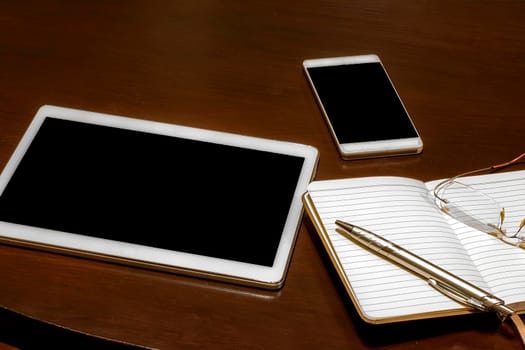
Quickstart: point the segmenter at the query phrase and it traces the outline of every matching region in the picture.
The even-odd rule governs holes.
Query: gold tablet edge
[[[289,265],[286,266],[283,276],[280,280],[273,282],[264,282],[256,280],[229,275],[214,273],[198,270],[143,261],[96,253],[87,251],[68,248],[52,245],[0,236],[0,244],[11,245],[11,246],[27,248],[70,256],[85,258],[92,260],[113,263],[120,265],[142,268],[149,270],[173,273],[179,275],[236,284],[244,286],[261,288],[267,290],[278,290],[283,287]],[[287,264],[290,260],[291,252],[288,257]]]

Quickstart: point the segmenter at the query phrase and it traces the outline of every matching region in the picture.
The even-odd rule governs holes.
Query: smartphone
[[[309,59],[302,62],[307,77],[342,158],[347,159],[352,159],[421,153],[423,147],[423,143],[409,115],[391,81],[382,63],[377,55],[361,55],[333,58]]]

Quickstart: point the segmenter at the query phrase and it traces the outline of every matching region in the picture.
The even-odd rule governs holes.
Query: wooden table
[[[398,175],[430,180],[508,160],[524,150],[525,70],[525,3],[520,1],[495,2],[451,1],[363,1],[343,0],[321,1],[74,1],[4,1],[0,15],[0,166],[4,167],[38,107],[49,104],[309,144],[319,148],[320,158],[316,179],[378,175]],[[472,349],[521,349],[520,341],[489,317],[461,317],[371,327],[361,322],[342,288],[309,220],[304,216],[285,285],[280,291],[272,292],[26,249],[0,245],[0,304],[38,318],[89,333],[161,349],[187,348],[240,349]],[[374,53],[381,57],[425,143],[422,155],[354,161],[341,161],[300,67],[303,59]]]

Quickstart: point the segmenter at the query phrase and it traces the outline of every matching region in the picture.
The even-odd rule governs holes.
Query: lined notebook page
[[[450,224],[457,233],[464,246],[468,251],[481,274],[490,286],[490,290],[497,296],[503,299],[508,303],[520,302],[525,301],[525,250],[505,244],[496,238],[471,228],[447,217]],[[504,226],[509,232],[518,228],[519,223],[525,216],[525,171],[514,171],[510,172],[469,177],[461,180],[461,181],[490,196],[505,208],[505,221]],[[427,188],[432,189],[438,181],[427,183]]]
[[[370,320],[374,320],[461,308],[462,306],[432,289],[425,281],[355,244],[336,232],[335,220],[339,219],[368,229],[396,243],[418,255],[446,269],[483,288],[489,288],[476,268],[456,234],[436,207],[424,183],[410,179],[394,177],[370,177],[365,178],[333,180],[312,182],[308,190],[336,254],[346,273],[363,315]]]

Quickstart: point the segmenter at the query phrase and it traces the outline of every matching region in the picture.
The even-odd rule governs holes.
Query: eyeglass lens
[[[456,181],[452,181],[441,188],[440,195],[445,201],[440,203],[440,207],[449,215],[453,217],[457,220],[477,229],[486,232],[491,233],[495,232],[500,225],[500,217],[501,207],[493,199],[469,186]]]

